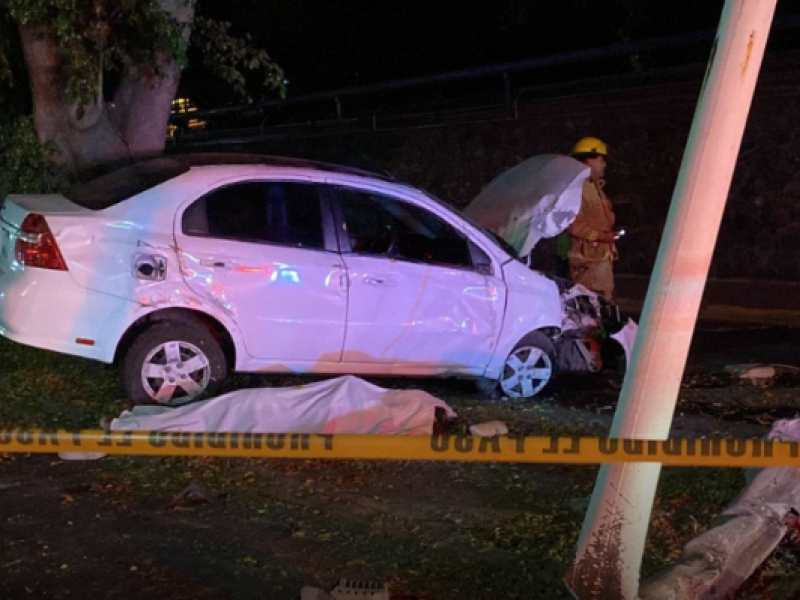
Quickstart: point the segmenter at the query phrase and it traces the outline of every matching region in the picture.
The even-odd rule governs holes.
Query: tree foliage
[[[32,116],[9,115],[0,120],[0,200],[10,193],[46,193],[63,191],[70,185],[66,175],[51,159],[54,150],[51,144],[42,145],[37,138]]]
[[[6,17],[0,13],[0,85],[12,86],[12,78],[10,60],[9,61],[10,50],[9,37],[7,31],[11,28]]]
[[[63,67],[62,76],[66,83],[67,98],[85,104],[95,100],[106,72],[121,70],[147,78],[159,75],[158,52],[169,51],[178,63],[185,63],[186,49],[183,33],[183,25],[166,13],[156,1],[122,0],[115,2],[105,2],[101,0],[0,0],[0,7],[4,6],[11,18],[19,25],[34,28],[37,34],[57,39]]]
[[[231,22],[217,21],[199,15],[195,20],[193,38],[193,45],[200,50],[205,69],[229,85],[238,96],[252,102],[252,98],[245,72],[249,71],[261,74],[259,85],[260,89],[275,90],[283,97],[285,93],[284,74],[282,70],[270,57],[264,49],[252,45],[250,35],[246,33],[241,37],[232,34],[232,26]]]
[[[182,66],[187,66],[187,52],[190,39],[185,30],[186,26],[166,12],[159,0],[0,0],[0,19],[5,20],[4,35],[0,37],[0,85],[14,85],[9,57],[8,35],[11,31],[10,20],[19,25],[35,27],[41,34],[55,37],[59,44],[69,99],[87,103],[93,100],[105,73],[120,71],[150,80],[161,75],[159,53],[168,52]],[[283,93],[283,72],[264,50],[253,46],[249,34],[238,36],[232,33],[232,23],[215,21],[198,15],[190,41],[201,50],[204,67],[230,85],[239,96],[248,98],[245,71],[262,71],[261,87]],[[194,0],[184,0],[193,4]]]
[[[56,140],[55,145],[62,150],[67,138],[73,142],[77,136],[68,133],[59,136],[52,131],[75,125],[85,133],[92,126],[112,127],[116,133],[106,134],[104,139],[121,138],[124,148],[135,148],[136,144],[123,138],[134,137],[142,122],[142,102],[158,102],[164,115],[172,98],[158,97],[153,93],[146,99],[139,90],[153,89],[170,77],[174,86],[182,68],[187,67],[190,42],[202,58],[197,66],[220,78],[234,94],[243,99],[249,99],[257,82],[259,89],[283,95],[283,72],[263,49],[254,47],[249,35],[235,35],[231,23],[215,22],[196,11],[195,0],[0,0],[0,91],[0,122],[0,171],[5,173],[0,185],[29,190],[32,182],[41,179],[44,189],[53,183],[42,176],[40,167],[55,155],[50,148],[36,146],[31,132],[37,132],[40,141]],[[41,103],[42,88],[28,85],[42,74],[31,71],[31,43],[45,39],[50,45],[50,55],[38,54],[39,64],[46,69],[56,64],[57,73],[44,73],[56,84],[50,90],[49,107]],[[50,123],[42,124],[52,113],[54,96],[72,117],[52,118]],[[128,104],[116,103],[116,114],[108,112],[104,102],[114,106],[115,94],[126,81],[128,86],[122,97]],[[84,118],[84,111],[106,111],[107,116],[91,121]],[[161,119],[158,125],[160,139],[166,139],[166,124]],[[92,138],[85,134],[82,143],[93,144]]]

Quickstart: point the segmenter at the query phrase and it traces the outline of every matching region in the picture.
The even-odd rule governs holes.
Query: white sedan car
[[[230,369],[244,372],[470,376],[513,397],[534,396],[551,379],[553,347],[549,339],[561,325],[561,309],[557,284],[521,263],[492,235],[426,193],[384,177],[347,168],[289,159],[244,155],[183,155],[144,160],[84,184],[69,195],[10,195],[0,207],[0,334],[19,343],[119,365],[127,394],[133,402],[176,404],[191,399],[225,378]]]

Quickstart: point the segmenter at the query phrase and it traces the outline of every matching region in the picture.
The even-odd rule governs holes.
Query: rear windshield
[[[165,157],[145,161],[128,166],[91,180],[75,187],[68,196],[71,201],[85,208],[92,210],[103,210],[154,187],[188,171],[190,167],[182,162],[174,159]]]

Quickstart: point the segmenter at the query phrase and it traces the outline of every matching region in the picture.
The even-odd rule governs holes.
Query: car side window
[[[432,213],[418,206],[385,195],[339,187],[338,194],[351,249],[355,253],[387,256],[388,258],[448,266],[473,268],[468,242],[465,237],[453,227]]]
[[[214,190],[194,202],[183,214],[182,225],[183,233],[190,236],[210,237],[250,242],[270,243],[309,248],[324,248],[324,241],[319,191],[316,185],[296,182],[247,182],[227,186]]]

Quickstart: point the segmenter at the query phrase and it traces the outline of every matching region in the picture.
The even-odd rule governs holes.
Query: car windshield
[[[521,261],[516,250],[503,238],[474,221],[473,219],[462,212],[457,210],[429,192],[421,190],[427,197],[443,208],[462,219],[481,232],[490,239],[505,252],[511,256],[515,260]]]

